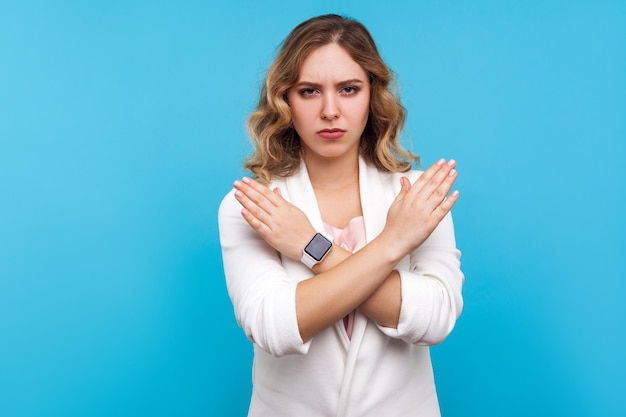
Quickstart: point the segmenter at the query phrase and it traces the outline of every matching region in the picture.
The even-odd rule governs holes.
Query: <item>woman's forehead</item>
[[[352,57],[346,49],[334,43],[315,48],[304,60],[300,68],[298,82],[305,81],[318,83],[322,81],[341,81],[351,79],[363,79],[364,82],[367,77],[366,72]]]

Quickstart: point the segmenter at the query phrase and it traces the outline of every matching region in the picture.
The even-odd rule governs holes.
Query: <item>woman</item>
[[[459,195],[450,191],[457,176],[454,161],[440,160],[423,173],[409,170],[416,156],[401,148],[398,137],[404,121],[404,109],[390,90],[391,75],[366,28],[354,20],[328,14],[301,23],[287,36],[277,57],[269,69],[257,108],[248,121],[255,149],[245,166],[257,177],[239,179],[220,205],[219,224],[226,281],[238,322],[254,345],[253,392],[248,416],[437,416],[439,411],[428,346],[439,343],[450,333],[462,309],[461,289],[463,281],[450,212]]]

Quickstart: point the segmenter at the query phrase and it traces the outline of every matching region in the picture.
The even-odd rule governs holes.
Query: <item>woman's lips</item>
[[[345,130],[334,128],[336,129],[324,129],[317,132],[317,135],[325,139],[337,139],[341,137],[345,134]]]

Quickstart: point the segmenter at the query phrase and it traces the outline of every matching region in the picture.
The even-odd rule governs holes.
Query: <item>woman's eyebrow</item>
[[[321,84],[313,82],[305,81],[300,81],[294,86],[297,87],[304,87],[321,88],[322,86]],[[336,85],[338,86],[342,86],[354,84],[362,84],[365,82],[364,81],[360,79],[354,78],[355,79],[350,79],[338,82]]]
[[[322,85],[317,83],[306,81],[301,81],[296,84],[295,87],[305,87],[320,88],[321,86]]]
[[[337,85],[342,86],[346,85],[359,84],[363,84],[364,82],[364,81],[354,78],[356,79],[351,79],[339,82]]]

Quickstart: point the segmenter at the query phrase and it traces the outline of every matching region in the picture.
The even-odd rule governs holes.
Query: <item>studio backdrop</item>
[[[626,3],[622,1],[373,0],[317,1],[40,1],[0,2],[0,417],[245,416],[251,391],[252,346],[236,323],[224,282],[217,226],[218,203],[244,173],[241,163],[251,150],[244,122],[256,103],[265,72],[283,38],[297,23],[321,13],[339,13],[358,19],[369,28],[395,75],[408,118],[402,142],[420,155],[424,168],[441,157],[458,160],[460,200],[452,212],[465,275],[465,309],[449,339],[431,349],[442,412],[446,417],[559,416],[626,416],[625,308],[626,208]]]

